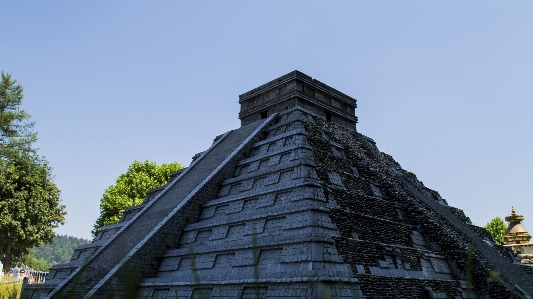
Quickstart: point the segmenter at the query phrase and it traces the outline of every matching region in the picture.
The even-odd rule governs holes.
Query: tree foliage
[[[22,101],[22,87],[13,80],[10,75],[2,72],[0,86],[0,256],[6,268],[12,267],[13,258],[20,259],[34,246],[52,241],[55,235],[53,229],[64,222],[65,206],[60,204],[60,191],[53,182],[51,168],[46,160],[37,154],[37,149],[33,148],[33,143],[37,140],[37,136],[33,129],[34,123],[29,121],[30,115],[20,108]]]
[[[100,215],[96,222],[92,231],[93,238],[96,236],[101,227],[115,223],[119,221],[122,214],[125,209],[142,203],[146,194],[149,190],[166,184],[170,174],[184,167],[176,162],[158,165],[147,160],[143,162],[135,161],[128,167],[127,172],[119,176],[114,185],[109,186],[105,191],[100,201]]]
[[[499,217],[495,217],[489,222],[485,225],[485,229],[492,235],[498,245],[505,245],[506,243],[504,238],[507,228],[507,226],[503,220]]]
[[[32,151],[31,145],[37,140],[37,134],[33,130],[35,123],[30,121],[30,115],[20,107],[23,97],[23,87],[7,73],[1,72],[0,89],[0,154],[4,160],[15,151],[23,152],[26,151]]]

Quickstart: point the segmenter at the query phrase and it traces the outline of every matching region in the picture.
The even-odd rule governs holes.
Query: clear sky
[[[476,225],[483,225],[494,217],[509,215],[512,205],[526,217],[524,224],[533,228],[533,1],[105,1],[0,1],[0,69],[11,73],[25,89],[23,108],[33,116],[39,136],[38,146],[53,168],[55,182],[62,191],[62,201],[67,207],[67,224],[57,229],[58,233],[87,238],[99,212],[99,200],[104,191],[135,160],[149,160],[161,163],[176,161],[188,166],[193,155],[208,148],[215,136],[238,127],[238,95],[291,71],[299,70],[357,99],[358,131],[374,139],[381,150],[391,155],[406,169],[414,173],[429,187],[438,191],[453,206],[463,209]]]

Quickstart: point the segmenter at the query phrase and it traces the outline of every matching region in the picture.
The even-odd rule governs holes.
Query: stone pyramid
[[[522,264],[512,251],[496,244],[486,230],[473,225],[461,210],[450,206],[437,192],[427,188],[411,173],[405,170],[388,155],[379,151],[373,140],[357,132],[354,99],[298,71],[294,71],[239,96],[241,128],[217,136],[210,148],[194,157],[190,166],[172,176],[167,185],[150,191],[141,205],[126,210],[120,222],[102,229],[94,242],[77,248],[68,264],[54,266],[43,285],[26,285],[22,293],[25,298],[390,298],[529,298],[533,293],[533,271]]]

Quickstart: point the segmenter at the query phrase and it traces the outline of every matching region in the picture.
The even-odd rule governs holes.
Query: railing
[[[37,284],[44,283],[47,275],[50,272],[37,271],[32,269],[28,269],[28,267],[25,272],[25,278],[28,278],[28,283],[31,284]]]
[[[22,283],[25,279],[25,283],[32,284],[40,284],[45,282],[46,278],[46,277],[49,272],[39,271],[26,267],[25,272],[21,274],[18,279],[15,279],[8,274],[7,273],[4,277],[0,278],[0,284],[7,284]]]

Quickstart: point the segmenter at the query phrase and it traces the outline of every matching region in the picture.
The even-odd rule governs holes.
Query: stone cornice
[[[301,81],[313,86],[313,87],[322,92],[341,100],[347,104],[354,105],[356,107],[356,99],[353,98],[311,77],[299,71],[296,70],[292,72],[271,81],[249,91],[240,95],[239,96],[239,104],[257,95],[269,90],[273,89],[278,88],[291,81],[296,80]]]
[[[279,103],[283,102],[291,98],[297,97],[301,99],[305,99],[305,100],[314,104],[318,106],[341,116],[355,122],[357,121],[357,116],[349,114],[340,110],[332,105],[315,99],[306,94],[302,92],[297,90],[293,90],[278,98],[269,102],[268,105],[262,106],[255,108],[243,111],[242,108],[239,114],[239,119],[253,114],[265,109],[265,107],[272,106]]]

